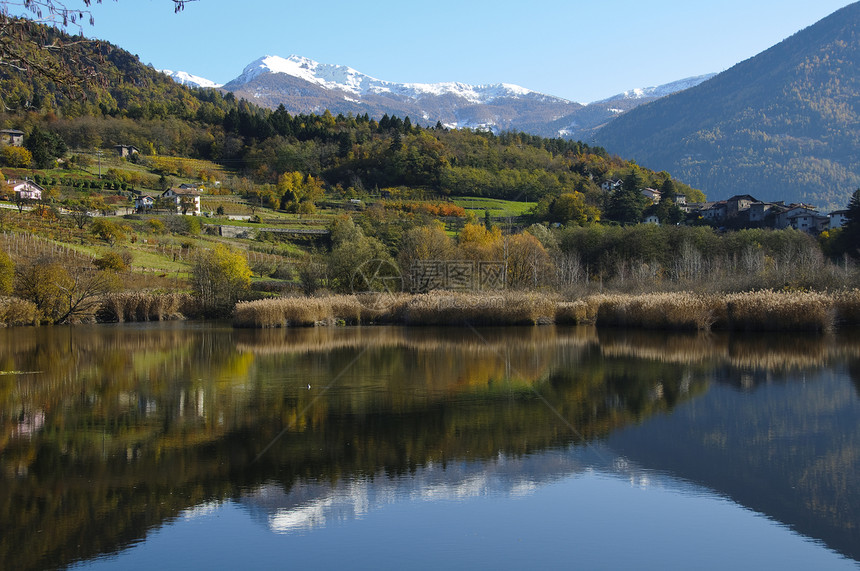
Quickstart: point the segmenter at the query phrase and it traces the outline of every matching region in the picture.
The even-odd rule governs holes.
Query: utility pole
[[[101,171],[101,166],[102,150],[97,148],[96,153],[96,154],[98,158],[98,178],[100,179],[102,178]]]

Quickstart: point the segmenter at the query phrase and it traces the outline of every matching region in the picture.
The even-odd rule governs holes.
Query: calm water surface
[[[0,569],[369,568],[535,568],[858,569],[860,551],[860,336],[774,336],[672,335],[555,327],[491,329],[318,328],[305,330],[241,331],[213,324],[138,325],[0,330]]]

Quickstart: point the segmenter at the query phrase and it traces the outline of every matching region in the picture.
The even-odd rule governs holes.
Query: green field
[[[452,197],[452,201],[458,206],[471,210],[490,211],[490,216],[495,217],[511,217],[526,215],[537,203],[533,202],[524,202],[510,201],[498,199],[469,197]]]

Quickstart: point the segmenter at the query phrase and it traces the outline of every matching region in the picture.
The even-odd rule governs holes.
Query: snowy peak
[[[512,84],[472,85],[456,82],[428,84],[422,83],[399,83],[381,80],[361,73],[347,66],[320,63],[305,57],[294,55],[284,58],[277,56],[268,55],[254,61],[246,67],[241,75],[228,85],[235,86],[247,84],[263,74],[284,74],[301,79],[329,90],[339,90],[357,97],[369,95],[393,95],[418,100],[428,96],[436,97],[450,95],[464,99],[474,104],[487,103],[499,98],[521,98],[529,96],[564,101],[563,99],[544,95]]]
[[[596,103],[603,103],[620,100],[641,99],[654,99],[659,98],[694,87],[715,76],[715,73],[708,74],[687,78],[659,86],[632,89],[603,100]]]
[[[221,85],[207,79],[187,73],[183,71],[174,71],[166,69],[160,70],[159,71],[164,74],[169,76],[177,83],[191,87],[210,88],[216,88],[221,87]]]

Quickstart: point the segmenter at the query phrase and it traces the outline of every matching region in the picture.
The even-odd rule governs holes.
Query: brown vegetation
[[[183,318],[187,315],[194,312],[195,301],[190,294],[176,293],[124,292],[109,294],[103,298],[96,316],[100,322],[131,322],[160,321]]]
[[[501,325],[582,324],[668,330],[799,331],[831,331],[838,327],[860,327],[860,290],[831,294],[827,293],[762,290],[764,291],[726,294],[658,293],[637,295],[621,294],[600,294],[573,301],[565,301],[546,293],[507,291],[488,293],[432,292],[427,294],[368,297],[360,298],[353,295],[318,297],[290,297],[244,302],[236,305],[235,326],[263,328],[342,323],[352,324],[397,323],[412,325]]]

